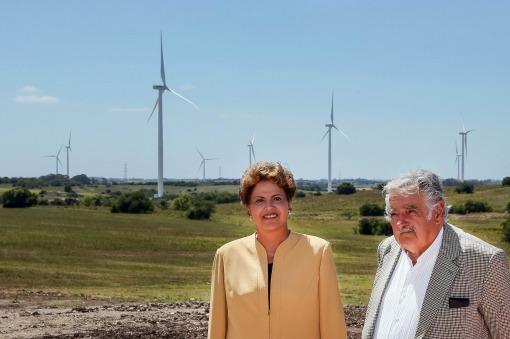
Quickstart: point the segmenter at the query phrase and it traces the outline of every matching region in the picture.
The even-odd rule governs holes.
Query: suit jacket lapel
[[[377,273],[375,278],[375,282],[372,293],[367,310],[367,314],[365,326],[367,327],[365,332],[368,336],[368,338],[372,338],[374,333],[376,321],[377,321],[379,311],[383,296],[393,272],[396,266],[397,260],[402,250],[396,242],[397,241],[392,241],[383,255],[381,267]]]
[[[450,225],[445,223],[442,243],[427,289],[420,314],[420,318],[416,333],[415,338],[422,338],[432,323],[445,299],[452,283],[460,267],[456,264],[455,259],[459,256],[461,249],[459,239],[457,235]]]

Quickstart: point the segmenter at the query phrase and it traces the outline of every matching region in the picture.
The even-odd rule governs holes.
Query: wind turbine
[[[249,164],[251,168],[252,162],[252,155],[253,157],[253,161],[256,161],[254,150],[254,135],[251,140],[250,140],[248,145],[249,155]]]
[[[347,135],[340,129],[338,129],[334,123],[334,92],[332,92],[331,109],[331,121],[330,123],[325,125],[328,129],[321,139],[321,142],[328,134],[328,182],[327,191],[330,192],[332,191],[331,168],[332,164],[331,157],[331,129],[334,128],[338,131],[347,139],[349,139]]]
[[[148,121],[150,120],[155,111],[156,107],[158,107],[158,182],[157,189],[158,187],[157,197],[162,197],[164,193],[163,172],[163,99],[163,95],[165,91],[168,91],[182,99],[190,104],[198,110],[198,107],[191,101],[180,94],[176,92],[172,89],[168,88],[166,84],[163,53],[162,40],[162,32],[160,35],[160,54],[161,60],[160,69],[161,79],[163,83],[162,85],[154,85],[152,89],[158,90],[158,98],[150,115],[147,120]]]
[[[59,150],[56,155],[48,155],[44,157],[48,157],[55,158],[56,164],[56,175],[58,175],[58,168],[59,162],[61,166],[63,166],[59,158],[59,156],[63,146],[61,145],[60,149]]]
[[[461,180],[464,181],[465,177],[465,161],[467,157],[467,135],[474,130],[466,130],[465,126],[463,124],[463,131],[459,132],[459,135],[461,135],[461,144],[462,142],[461,149],[461,161],[462,159],[461,166]]]
[[[461,180],[460,179],[460,160],[459,160],[462,156],[458,151],[458,146],[456,142],[456,157],[455,162],[457,165],[457,181]]]
[[[70,178],[69,173],[69,152],[72,151],[71,146],[71,130],[70,132],[68,142],[67,146],[66,146],[67,164],[67,176],[68,180]]]
[[[198,148],[196,148],[196,149],[202,160],[198,169],[199,171],[201,167],[203,170],[203,176],[202,180],[206,181],[205,180],[206,178],[205,174],[206,172],[206,161],[212,160],[216,160],[218,158],[205,158],[201,152],[200,152]]]

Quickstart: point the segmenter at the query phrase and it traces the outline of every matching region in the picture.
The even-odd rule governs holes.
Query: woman
[[[256,232],[250,236],[227,243],[217,250],[213,266],[208,339],[331,339],[346,338],[345,320],[338,290],[338,283],[330,244],[321,238],[292,232],[286,225],[296,187],[292,174],[278,163],[266,162],[258,162],[246,170],[241,180],[240,189],[240,198],[255,226]]]

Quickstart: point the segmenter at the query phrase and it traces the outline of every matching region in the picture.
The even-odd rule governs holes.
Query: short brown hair
[[[292,199],[296,190],[296,187],[293,175],[289,170],[284,168],[279,162],[271,162],[261,161],[255,163],[246,170],[243,175],[240,182],[239,196],[242,204],[246,206],[249,202],[254,187],[261,181],[267,180],[272,182],[282,188],[286,195],[288,201],[290,202]]]

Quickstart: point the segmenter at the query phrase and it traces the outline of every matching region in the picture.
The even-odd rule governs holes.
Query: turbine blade
[[[202,159],[205,159],[203,155],[199,150],[197,147],[196,150],[199,154]]]
[[[159,98],[157,99],[152,111],[147,120],[147,124],[149,122],[154,113],[157,106],[159,102]]]
[[[343,135],[346,139],[350,141],[350,138],[340,129],[338,129],[335,125],[331,126],[333,127]]]
[[[335,125],[334,124],[334,91],[332,92],[331,109],[331,124]]]
[[[164,65],[163,49],[162,44],[162,32],[160,32],[160,43],[161,61],[161,70],[160,68],[161,74],[161,78],[163,82],[163,85],[166,89],[166,83]]]
[[[56,156],[58,159],[58,157],[61,152],[63,145],[61,145],[58,152]]]
[[[186,98],[180,94],[171,89],[167,89],[169,88],[166,89],[175,95],[179,97],[183,100],[187,102],[193,106],[196,110],[199,110],[199,107],[194,103],[190,100]]]
[[[254,143],[255,137],[253,134],[250,144],[253,145]]]
[[[320,141],[322,142],[323,140],[330,131],[330,129],[328,129],[323,136]]]
[[[68,144],[69,149],[70,148],[71,142],[71,135],[72,131],[70,131],[69,135]]]

